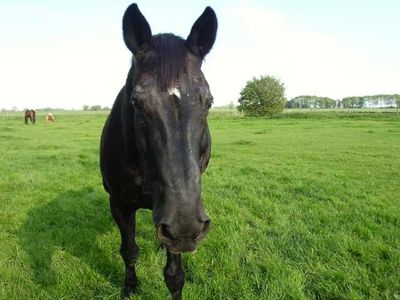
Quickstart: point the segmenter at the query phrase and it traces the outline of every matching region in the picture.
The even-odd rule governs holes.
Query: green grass
[[[184,255],[187,277],[184,293],[184,299],[400,299],[400,121],[395,114],[360,114],[347,116],[331,114],[290,114],[277,119],[244,119],[212,112],[209,121],[213,138],[212,160],[203,178],[203,195],[207,210],[213,222],[213,229],[194,255]],[[0,118],[0,299],[119,299],[123,278],[123,264],[119,254],[119,233],[109,213],[107,195],[102,188],[98,165],[98,138],[107,113],[76,113],[56,115],[56,124],[46,124],[41,114],[35,126],[23,124],[22,116],[13,114]],[[132,299],[167,299],[169,294],[163,281],[162,270],[166,261],[164,252],[157,242],[149,211],[139,211],[138,216],[137,239],[140,249],[137,271],[141,283],[138,292]]]

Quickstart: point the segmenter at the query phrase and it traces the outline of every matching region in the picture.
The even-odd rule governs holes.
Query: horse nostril
[[[205,220],[203,227],[202,232],[205,236],[209,231],[211,226],[211,220],[207,220],[206,222]]]
[[[171,233],[168,228],[169,226],[165,224],[161,224],[160,226],[159,224],[158,235],[160,239],[165,239],[171,241],[175,239],[173,235]]]
[[[193,240],[198,241],[205,237],[209,231],[211,226],[211,222],[212,221],[208,220],[204,222],[203,221],[203,226],[200,233],[200,234]]]

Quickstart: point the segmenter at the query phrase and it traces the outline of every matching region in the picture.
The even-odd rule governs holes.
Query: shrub
[[[241,90],[238,109],[247,115],[252,116],[272,116],[283,111],[287,101],[284,96],[284,90],[285,92],[284,84],[272,76],[261,76],[259,79],[254,77],[253,79],[247,82],[245,87]]]

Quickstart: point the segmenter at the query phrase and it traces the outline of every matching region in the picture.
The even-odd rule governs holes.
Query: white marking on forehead
[[[176,87],[172,87],[174,88],[169,88],[167,92],[168,92],[169,95],[174,95],[179,99],[181,99],[181,95],[179,89]]]

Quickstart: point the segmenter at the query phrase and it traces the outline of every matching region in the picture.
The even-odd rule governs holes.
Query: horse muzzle
[[[188,234],[178,234],[172,231],[172,227],[165,224],[157,224],[157,236],[160,242],[167,247],[167,248],[171,253],[176,254],[188,252],[194,252],[197,248],[198,244],[201,240],[205,238],[209,231],[211,226],[211,222],[209,219],[204,222],[203,221],[199,231]]]

